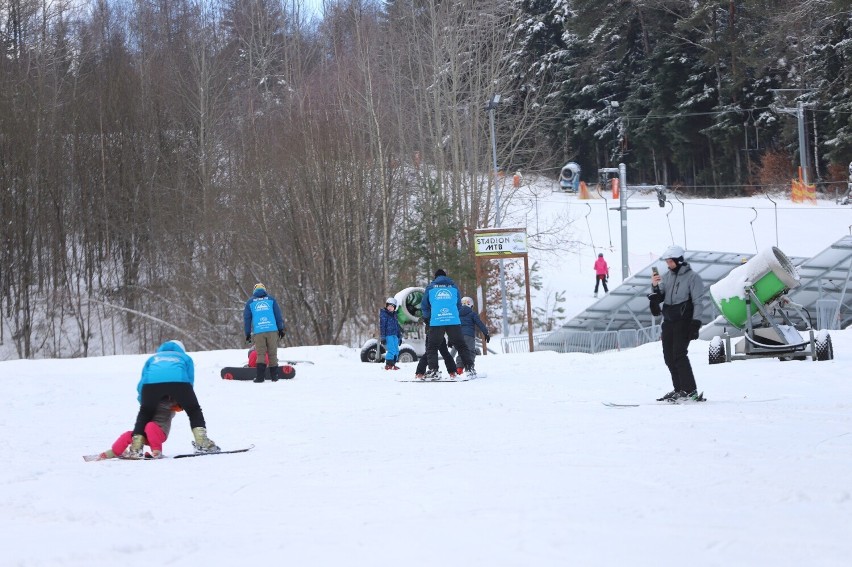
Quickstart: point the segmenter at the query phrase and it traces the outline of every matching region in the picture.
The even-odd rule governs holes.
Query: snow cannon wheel
[[[282,379],[291,379],[295,377],[296,371],[294,367],[290,365],[283,365],[281,367]]]
[[[709,365],[726,363],[725,344],[721,338],[717,336],[712,339],[708,351]]]
[[[816,360],[819,361],[833,360],[834,357],[832,341],[830,335],[821,331],[815,341],[816,345]]]
[[[406,346],[400,347],[398,358],[398,362],[405,363],[415,362],[419,359],[413,348]]]

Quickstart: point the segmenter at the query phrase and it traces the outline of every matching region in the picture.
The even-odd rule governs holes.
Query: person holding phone
[[[694,271],[684,259],[685,251],[681,246],[672,245],[664,252],[660,259],[666,262],[668,270],[661,276],[654,267],[651,280],[653,291],[649,296],[652,314],[662,314],[661,339],[665,364],[670,372],[674,389],[657,400],[675,403],[686,400],[703,401],[703,395],[698,393],[695,378],[688,356],[688,346],[692,336],[691,328],[696,304],[700,306],[705,290],[701,277]]]

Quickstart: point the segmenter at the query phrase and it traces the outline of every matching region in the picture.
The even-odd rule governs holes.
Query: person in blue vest
[[[473,309],[474,303],[472,297],[465,297],[461,299],[462,307],[459,313],[461,328],[464,339],[473,362],[475,362],[476,354],[476,344],[475,339],[476,327],[482,332],[486,343],[490,342],[490,335],[487,328],[477,313]],[[456,357],[457,370],[460,375],[463,370],[463,362],[459,353]]]
[[[170,398],[186,412],[194,438],[193,446],[197,452],[219,452],[220,448],[207,436],[205,419],[194,391],[194,364],[192,358],[187,355],[181,340],[171,340],[162,344],[154,355],[147,360],[143,368],[137,388],[140,406],[134,428],[132,432],[131,445],[128,451],[128,458],[143,459],[143,447],[148,443],[145,433],[146,425],[153,420],[163,398]]]
[[[422,313],[424,320],[428,321],[429,327],[426,344],[426,353],[428,369],[424,379],[429,380],[440,380],[438,365],[438,346],[446,335],[448,343],[456,348],[461,358],[464,370],[472,379],[476,377],[473,360],[468,349],[462,333],[459,314],[462,305],[459,291],[456,285],[443,269],[438,269],[435,273],[435,279],[426,287],[421,304]]]
[[[246,302],[244,310],[244,331],[247,344],[254,343],[257,355],[259,361],[267,360],[267,354],[270,377],[273,382],[277,381],[279,369],[277,354],[278,340],[285,337],[285,328],[278,303],[275,298],[267,294],[264,284],[258,282],[254,288],[253,294]],[[267,364],[258,362],[256,368],[257,372],[254,383],[264,383]]]

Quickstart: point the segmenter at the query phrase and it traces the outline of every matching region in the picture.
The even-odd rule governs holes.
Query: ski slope
[[[713,565],[846,566],[852,553],[852,331],[834,331],[835,360],[827,362],[755,360],[708,366],[706,341],[694,342],[690,348],[699,386],[710,400],[701,404],[674,406],[648,403],[671,388],[658,343],[600,355],[541,353],[478,357],[477,366],[488,378],[455,384],[395,383],[394,375],[414,375],[414,363],[396,372],[359,362],[358,349],[335,346],[284,348],[283,358],[311,359],[316,365],[299,365],[295,380],[261,384],[220,380],[219,368],[244,362],[244,349],[191,353],[196,365],[196,388],[211,436],[224,450],[256,445],[249,453],[180,460],[83,462],[81,455],[105,450],[120,433],[132,426],[137,409],[135,387],[146,355],[64,360],[19,360],[0,362],[0,515],[4,566],[280,565],[415,566]],[[191,435],[185,414],[177,414],[163,451],[170,456],[190,450]],[[602,401],[643,403],[637,408],[608,408]]]

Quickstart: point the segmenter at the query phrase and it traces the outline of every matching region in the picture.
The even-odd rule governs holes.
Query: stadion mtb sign
[[[527,237],[525,229],[482,229],[475,232],[475,256],[479,257],[484,256],[507,256],[526,255],[528,251],[527,248]]]

